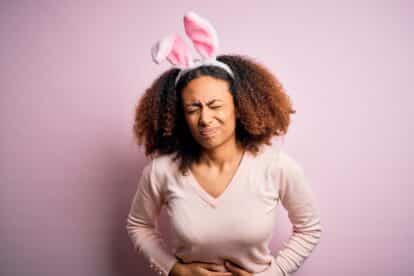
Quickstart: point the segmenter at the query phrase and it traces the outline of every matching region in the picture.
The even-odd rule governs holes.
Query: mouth
[[[200,134],[202,137],[206,137],[207,138],[212,137],[217,133],[218,127],[213,127],[215,128],[210,128],[202,129],[200,130]]]

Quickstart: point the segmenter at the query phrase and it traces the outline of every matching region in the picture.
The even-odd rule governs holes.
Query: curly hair
[[[192,136],[185,120],[181,99],[181,91],[190,81],[200,76],[210,76],[228,81],[238,115],[236,123],[236,141],[242,145],[245,150],[255,154],[259,151],[261,145],[265,144],[270,145],[272,136],[278,136],[286,134],[290,121],[290,114],[297,112],[293,109],[289,98],[281,84],[273,74],[261,64],[248,57],[239,55],[221,55],[216,58],[230,67],[234,74],[233,78],[224,70],[215,66],[202,66],[188,72],[181,77],[176,86],[175,79],[180,70],[176,68],[168,70],[159,76],[145,92],[136,106],[133,130],[137,145],[145,144],[145,155],[152,157],[167,154],[175,154],[174,160],[180,159],[179,168],[181,173],[185,174],[193,162],[199,160],[202,149]]]

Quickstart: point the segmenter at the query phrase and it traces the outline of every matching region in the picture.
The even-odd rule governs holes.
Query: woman
[[[211,24],[191,11],[184,18],[186,32],[203,59],[194,62],[188,49],[178,36],[169,36],[153,48],[153,57],[156,62],[166,58],[177,67],[167,71],[154,82],[141,99],[136,110],[134,133],[139,144],[145,144],[146,154],[153,157],[143,170],[127,219],[127,230],[136,250],[144,254],[153,269],[161,275],[182,276],[226,276],[230,275],[247,276],[286,276],[296,271],[318,244],[322,230],[319,213],[313,194],[300,165],[282,150],[271,146],[272,137],[286,134],[290,120],[290,114],[295,112],[280,83],[266,68],[247,57],[235,55],[217,55],[217,37]],[[272,255],[268,247],[275,224],[276,210],[280,202],[286,210],[293,227],[293,233],[283,249]],[[166,207],[176,238],[176,242],[173,253],[167,249],[157,229],[157,219],[162,207]]]

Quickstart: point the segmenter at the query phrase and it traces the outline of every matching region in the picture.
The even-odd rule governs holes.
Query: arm
[[[275,255],[269,268],[255,275],[260,276],[288,276],[297,271],[319,242],[322,230],[319,211],[312,191],[301,166],[294,160],[281,151],[279,158],[280,166],[281,170],[278,174],[279,190],[279,199],[286,210],[293,227],[293,232],[288,241],[284,244],[285,246]]]
[[[163,202],[162,193],[160,187],[160,182],[157,178],[154,172],[154,160],[144,167],[139,182],[137,190],[134,196],[126,222],[126,228],[129,236],[133,244],[135,251],[142,253],[151,264],[151,268],[155,270],[161,275],[168,275],[177,261],[176,257],[166,249],[164,243],[158,230],[157,221]]]

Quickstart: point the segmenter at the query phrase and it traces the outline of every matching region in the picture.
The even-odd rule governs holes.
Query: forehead
[[[229,88],[229,84],[224,80],[223,80],[208,76],[204,76],[191,80],[182,91],[182,98],[185,103],[196,101],[207,102],[214,99],[218,99],[224,101],[232,99],[232,97]]]

